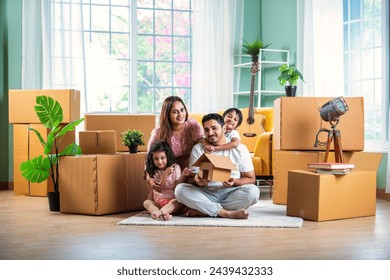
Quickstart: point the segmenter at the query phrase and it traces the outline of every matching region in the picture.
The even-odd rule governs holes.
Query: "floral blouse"
[[[195,142],[204,136],[204,131],[202,127],[196,120],[192,119],[188,119],[184,124],[185,126],[183,130],[180,135],[173,134],[171,140],[171,148],[176,158],[176,162],[180,167],[183,171],[184,167],[188,167],[190,155]],[[148,151],[152,144],[160,140],[159,135],[160,128],[158,127],[153,129],[151,136],[148,143]]]

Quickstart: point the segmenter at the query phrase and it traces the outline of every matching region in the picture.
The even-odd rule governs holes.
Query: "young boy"
[[[239,109],[235,108],[228,108],[223,114],[225,131],[225,135],[230,141],[230,142],[219,146],[215,146],[211,145],[205,139],[204,145],[204,149],[206,153],[210,153],[214,151],[226,150],[231,149],[237,147],[240,143],[240,135],[236,129],[241,125],[243,118],[242,113]]]

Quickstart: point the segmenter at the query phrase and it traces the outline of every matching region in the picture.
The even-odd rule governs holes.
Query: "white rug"
[[[172,220],[168,221],[151,219],[150,214],[144,211],[117,223],[117,225],[150,226],[191,226],[214,227],[246,227],[269,228],[298,228],[302,227],[303,222],[302,218],[286,216],[286,206],[273,204],[272,200],[261,200],[256,204],[248,209],[249,215],[249,219],[231,219],[207,217],[195,217],[173,216]]]

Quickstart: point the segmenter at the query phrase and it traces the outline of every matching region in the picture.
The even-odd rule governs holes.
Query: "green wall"
[[[7,49],[6,43],[7,39],[6,24],[6,1],[0,0],[0,62],[0,92],[1,90],[0,99],[0,129],[2,136],[0,142],[0,178],[1,188],[3,188],[7,185],[8,179],[8,159],[10,155],[8,148],[8,133],[2,133],[8,130],[8,111],[7,107],[8,101],[3,93],[6,92],[8,87],[7,82]]]
[[[256,0],[245,0],[244,5],[244,16],[243,39],[248,41],[252,41],[257,38],[263,41],[265,45],[272,44],[267,48],[276,49],[289,50],[290,56],[290,64],[296,64],[297,42],[297,9],[295,0],[271,0],[273,1],[264,0],[260,1]],[[285,90],[278,83],[277,78],[279,74],[279,65],[275,65],[262,70],[262,74],[257,77],[262,79],[263,88],[270,90]],[[279,96],[262,96],[261,107],[272,107],[274,100]],[[243,96],[238,98],[238,108],[248,107],[249,101],[248,96]],[[248,91],[250,85],[250,79],[246,77],[241,78],[246,81]],[[257,104],[257,98],[255,98],[255,104]],[[241,88],[242,92],[246,89]]]
[[[22,34],[22,0],[0,0],[0,43],[2,47],[0,49],[0,127],[1,134],[0,155],[0,182],[2,187],[9,182],[13,182],[13,147],[12,138],[13,140],[12,126],[8,124],[8,89],[21,89],[21,62],[22,52],[21,48]]]

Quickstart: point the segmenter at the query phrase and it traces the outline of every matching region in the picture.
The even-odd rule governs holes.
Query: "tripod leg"
[[[343,152],[341,144],[341,135],[339,130],[335,130],[334,133],[334,140],[335,156],[336,162],[344,163],[343,162]]]
[[[327,144],[326,149],[324,162],[327,162],[328,160],[329,153],[330,147],[332,140],[332,134],[333,136],[332,132],[330,132],[328,133]]]

